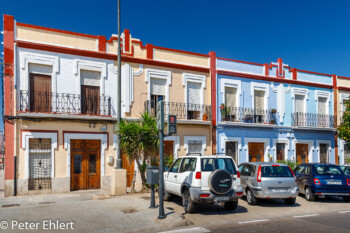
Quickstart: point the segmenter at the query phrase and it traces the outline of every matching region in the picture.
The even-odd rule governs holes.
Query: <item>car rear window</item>
[[[262,177],[293,177],[293,175],[289,167],[287,166],[262,166],[261,169],[262,173]]]
[[[346,166],[341,166],[341,168],[343,171],[345,175],[350,175],[350,167]]]
[[[316,174],[321,175],[341,175],[342,173],[339,167],[337,166],[327,166],[317,165],[316,167],[315,165],[315,170]]]
[[[218,169],[222,169],[227,171],[231,174],[237,174],[237,172],[233,162],[231,158],[202,158],[201,161],[201,167],[203,172],[208,171],[213,171]]]

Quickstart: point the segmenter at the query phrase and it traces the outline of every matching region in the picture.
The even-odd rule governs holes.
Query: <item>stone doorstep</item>
[[[109,199],[113,196],[110,194],[96,194],[92,195],[91,199],[94,200],[102,200]]]

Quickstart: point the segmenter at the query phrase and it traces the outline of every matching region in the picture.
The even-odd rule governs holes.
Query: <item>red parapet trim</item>
[[[332,75],[333,81],[333,86],[336,87],[337,87],[337,76],[336,75]]]
[[[292,78],[293,80],[297,80],[297,69],[293,68],[291,69],[292,73]]]
[[[113,43],[113,40],[118,41],[118,37],[110,37],[110,39],[105,41],[108,43]],[[123,39],[123,38],[120,39],[122,43]]]
[[[45,27],[34,25],[22,23],[17,22],[16,25],[19,26],[31,28],[42,30],[44,30],[54,32],[65,34],[73,35],[78,36],[86,37],[96,39],[98,39],[98,36],[88,34],[80,33],[69,31],[57,29]]]
[[[130,33],[128,29],[125,29],[124,32],[124,36],[125,40],[124,47],[125,51],[128,52],[130,51]]]
[[[168,48],[156,46],[154,46],[154,48],[164,50],[170,51],[174,52],[187,54],[192,55],[206,57],[207,57],[208,59],[209,55],[198,53],[192,52],[181,50]]]
[[[64,136],[66,133],[75,134],[106,134],[107,136],[107,149],[109,149],[109,133],[107,132],[96,132],[92,131],[94,132],[88,131],[62,131],[63,137],[63,148],[65,148],[64,145]]]
[[[339,90],[346,91],[350,91],[350,87],[346,87],[338,86],[337,89]]]
[[[147,59],[153,59],[153,45],[151,44],[146,44],[147,54]]]
[[[138,44],[140,45],[140,48],[145,49],[146,49],[146,46],[144,46],[142,41],[134,40],[132,40],[131,43]]]
[[[333,75],[328,74],[315,72],[303,70],[297,69],[298,72],[308,73],[313,74],[325,76],[330,76],[330,77]]]
[[[281,78],[275,78],[258,75],[242,73],[227,71],[220,71],[219,69],[218,74],[223,75],[240,77],[253,79],[260,80],[268,81],[273,82],[286,83],[298,85],[309,86],[322,88],[329,89],[333,89],[333,85],[322,84],[305,82],[303,81],[292,80]]]
[[[98,51],[101,52],[106,52],[106,37],[104,36],[99,35],[98,38]]]
[[[57,135],[57,145],[56,149],[60,148],[59,147],[59,131],[57,130],[37,130],[25,129],[21,129],[20,132],[20,148],[23,148],[22,141],[22,133],[25,132],[31,132],[46,133],[56,133]]]
[[[242,63],[254,65],[263,66],[265,65],[263,64],[250,62],[238,60],[225,58],[217,57],[217,59],[231,61]]]
[[[337,75],[338,79],[345,79],[350,80],[350,77],[338,76]]]
[[[14,178],[14,147],[15,143],[14,132],[14,121],[6,120],[4,120],[4,134],[6,143],[5,144],[5,152],[4,157],[6,162],[5,163],[5,180],[13,180]]]
[[[22,41],[21,41],[16,41],[17,45],[20,47],[40,50],[54,52],[58,53],[76,55],[81,56],[98,58],[102,59],[117,60],[118,56],[114,54],[104,53],[92,51],[76,49],[64,47],[35,43]],[[180,64],[166,62],[150,60],[137,58],[132,57],[122,56],[122,61],[135,63],[165,67],[179,69],[208,73],[210,72],[210,69],[208,68],[199,67]]]
[[[265,63],[264,66],[265,72],[265,76],[269,76],[269,65]]]

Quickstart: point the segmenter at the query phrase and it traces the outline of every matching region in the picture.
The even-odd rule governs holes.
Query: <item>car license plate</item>
[[[342,182],[338,181],[327,181],[327,184],[330,185],[342,185]]]
[[[274,188],[270,190],[273,192],[279,193],[283,192],[287,192],[289,190],[285,188]]]
[[[229,197],[228,196],[224,196],[222,197],[214,197],[214,201],[218,202],[223,201],[228,201],[229,199]]]

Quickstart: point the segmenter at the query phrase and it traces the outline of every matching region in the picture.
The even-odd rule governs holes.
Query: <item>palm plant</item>
[[[136,160],[137,165],[141,176],[143,188],[146,184],[145,169],[144,163],[145,165],[147,159],[157,158],[158,154],[159,143],[159,139],[156,121],[157,120],[148,113],[146,112],[141,115],[139,121],[133,122],[128,122],[122,119],[120,123],[117,127],[116,133],[120,133],[120,148],[127,156],[130,161]]]

